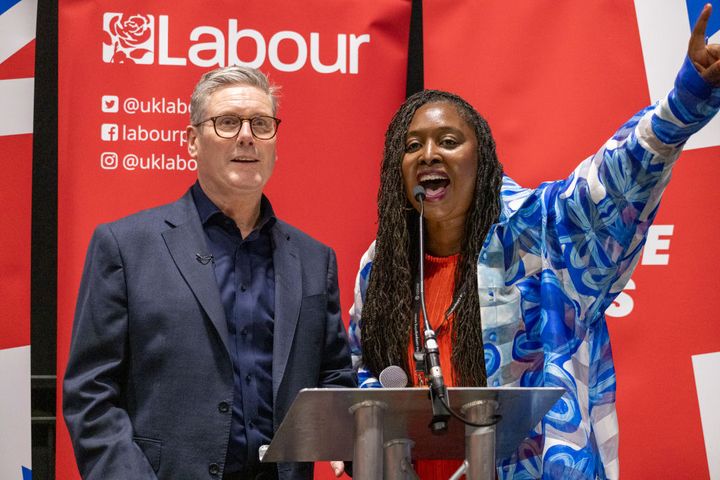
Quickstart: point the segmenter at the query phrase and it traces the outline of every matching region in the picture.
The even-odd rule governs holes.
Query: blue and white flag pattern
[[[18,346],[14,345],[10,348],[0,348],[0,414],[0,478],[11,480],[30,480],[32,476],[31,469],[31,430],[30,345]],[[0,84],[0,137],[32,134],[34,79],[18,72],[15,76],[6,64]],[[38,0],[0,0],[0,66],[7,61],[13,61],[13,56],[35,39]],[[26,321],[29,332],[29,319],[3,318],[1,323]],[[10,158],[7,161],[31,161],[31,151],[26,159]]]

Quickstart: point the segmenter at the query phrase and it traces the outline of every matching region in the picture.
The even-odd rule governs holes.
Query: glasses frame
[[[217,136],[224,139],[232,139],[237,137],[242,129],[245,121],[249,123],[252,136],[256,139],[261,140],[269,140],[275,137],[279,128],[281,121],[279,118],[268,115],[258,115],[251,117],[243,117],[233,114],[223,114],[208,118],[193,125],[197,127],[209,121],[212,121],[214,131]],[[218,118],[225,117],[230,116],[240,119],[240,126],[238,129],[237,133],[229,137],[221,135],[218,131],[216,122]],[[252,120],[257,118],[271,118],[275,124],[275,128],[273,134],[270,136],[265,138],[257,135],[253,129]]]

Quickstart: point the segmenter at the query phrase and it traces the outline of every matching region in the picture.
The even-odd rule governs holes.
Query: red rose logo
[[[152,50],[153,16],[136,14],[124,19],[124,14],[107,14],[105,31],[106,35],[105,45],[111,48],[112,53],[111,58],[105,60],[114,63],[124,63],[129,60],[135,63],[150,63],[152,59]]]

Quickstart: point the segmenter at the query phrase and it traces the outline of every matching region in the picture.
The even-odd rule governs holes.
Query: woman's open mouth
[[[445,194],[450,183],[449,177],[443,172],[430,172],[426,173],[418,174],[418,182],[424,189],[425,187],[426,200],[437,200],[442,198]]]

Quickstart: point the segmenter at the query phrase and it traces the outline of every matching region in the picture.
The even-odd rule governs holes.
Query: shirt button
[[[247,328],[244,327],[240,332],[241,335],[243,336],[247,335]]]
[[[220,468],[218,464],[214,463],[212,463],[211,465],[210,463],[208,470],[210,474],[210,475],[217,476],[219,473],[220,472]]]
[[[223,413],[227,413],[230,409],[229,405],[228,403],[223,401],[218,404],[218,408],[219,412]]]
[[[246,383],[250,384],[251,383],[251,379],[252,379],[251,375],[247,374],[249,375],[246,375]]]
[[[251,420],[249,423],[250,424],[248,424],[251,429],[254,429],[254,424]]]
[[[240,290],[243,292],[245,292],[247,288],[246,287],[245,285],[241,285]]]

